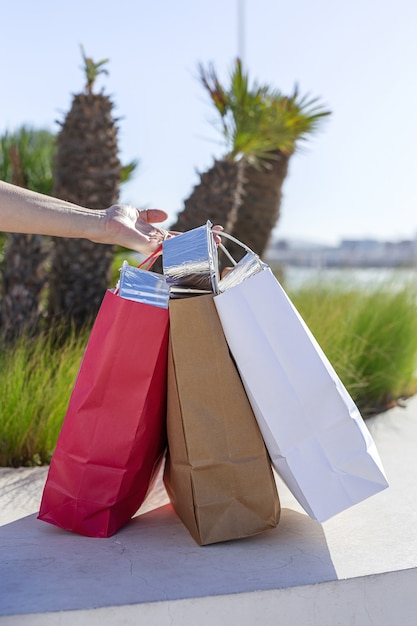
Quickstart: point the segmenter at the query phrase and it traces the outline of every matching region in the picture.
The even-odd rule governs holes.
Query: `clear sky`
[[[80,42],[95,61],[109,57],[109,75],[100,78],[97,85],[112,96],[119,121],[121,161],[141,160],[135,179],[125,187],[122,199],[138,206],[154,206],[167,210],[172,222],[198,180],[198,175],[224,154],[224,146],[213,124],[215,115],[197,78],[197,64],[213,62],[220,76],[226,81],[237,54],[241,56],[251,79],[290,93],[297,82],[300,93],[315,96],[334,113],[321,130],[291,158],[289,175],[284,185],[281,218],[274,233],[278,236],[332,243],[348,237],[372,237],[393,240],[417,236],[417,2],[413,0],[237,0],[114,0],[74,0],[64,3],[53,0],[2,0],[0,12],[1,31],[0,46],[1,72],[0,133],[26,124],[58,131],[57,119],[61,121],[71,105],[71,96],[84,87]],[[239,26],[238,16],[243,16],[243,28]]]

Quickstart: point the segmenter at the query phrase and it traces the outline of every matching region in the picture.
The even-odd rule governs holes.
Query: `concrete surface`
[[[398,407],[366,421],[380,453],[390,484],[390,488],[320,525],[305,514],[285,486],[277,480],[283,512],[279,527],[253,538],[203,547],[197,546],[172,509],[160,480],[137,516],[123,529],[110,539],[92,539],[71,534],[35,519],[47,469],[0,469],[0,625],[49,626],[116,624],[181,625],[228,625],[238,622],[240,626],[264,625],[365,626],[417,625],[417,397],[412,397],[404,408]]]

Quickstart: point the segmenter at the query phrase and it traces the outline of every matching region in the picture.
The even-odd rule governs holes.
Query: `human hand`
[[[166,212],[158,209],[150,209],[140,210],[128,205],[113,205],[104,212],[105,230],[105,236],[106,240],[101,243],[110,243],[120,245],[146,255],[148,255],[157,250],[164,240],[177,234],[155,226],[152,224],[162,222],[166,220],[168,216]]]
[[[212,227],[212,231],[214,236],[214,240],[217,246],[218,245],[221,243],[221,236],[220,238],[221,233],[224,229],[223,226],[220,225],[216,225]],[[216,230],[219,234],[218,235],[216,234]]]
[[[168,216],[166,212],[158,209],[150,209],[140,210],[131,206],[118,204],[110,207],[104,211],[105,234],[95,241],[102,243],[116,244],[139,252],[147,256],[155,252],[165,239],[173,237],[181,233],[167,230],[153,225],[155,223],[159,223],[165,221]],[[214,240],[218,246],[221,240],[219,236],[223,228],[220,224],[213,227]],[[219,231],[219,235],[215,233]]]

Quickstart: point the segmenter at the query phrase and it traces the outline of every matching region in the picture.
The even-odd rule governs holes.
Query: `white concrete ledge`
[[[140,515],[112,538],[92,539],[71,534],[35,519],[46,470],[3,470],[0,476],[0,528],[0,626],[50,626],[120,624],[179,625],[230,625],[277,624],[334,626],[339,625],[410,626],[417,623],[417,399],[412,398],[405,408],[396,408],[367,422],[376,442],[390,482],[390,488],[321,525],[306,516],[286,488],[277,482],[284,511],[278,528],[249,539],[203,547],[197,546],[169,505],[161,483],[154,490]],[[30,515],[20,517],[25,508]]]

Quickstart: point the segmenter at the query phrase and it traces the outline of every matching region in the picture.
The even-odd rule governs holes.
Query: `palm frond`
[[[253,164],[266,159],[273,158],[277,150],[289,155],[294,152],[298,141],[306,139],[319,128],[324,117],[330,116],[330,111],[324,108],[318,99],[306,95],[300,96],[296,85],[291,95],[284,95],[281,91],[266,84],[260,84],[255,81],[250,85],[248,74],[244,72],[241,61],[237,59],[230,75],[229,85],[225,87],[221,83],[212,64],[206,69],[200,64],[199,69],[200,80],[221,118],[221,126],[227,152],[226,158],[235,159],[245,158]]]
[[[88,94],[92,94],[94,84],[97,78],[100,74],[104,74],[108,75],[108,70],[102,67],[109,62],[108,58],[103,59],[95,63],[91,58],[86,55],[84,48],[82,44],[80,44],[81,53],[84,63],[83,69],[87,80],[85,89]]]
[[[53,160],[56,148],[56,136],[46,129],[36,129],[25,125],[13,132],[6,131],[0,140],[0,179],[11,183],[16,176],[16,170],[17,166],[21,171],[22,183],[28,189],[49,195],[52,191],[53,179]]]
[[[121,164],[121,176],[120,183],[123,184],[130,181],[131,180],[139,165],[139,160],[135,159],[125,164]]]

